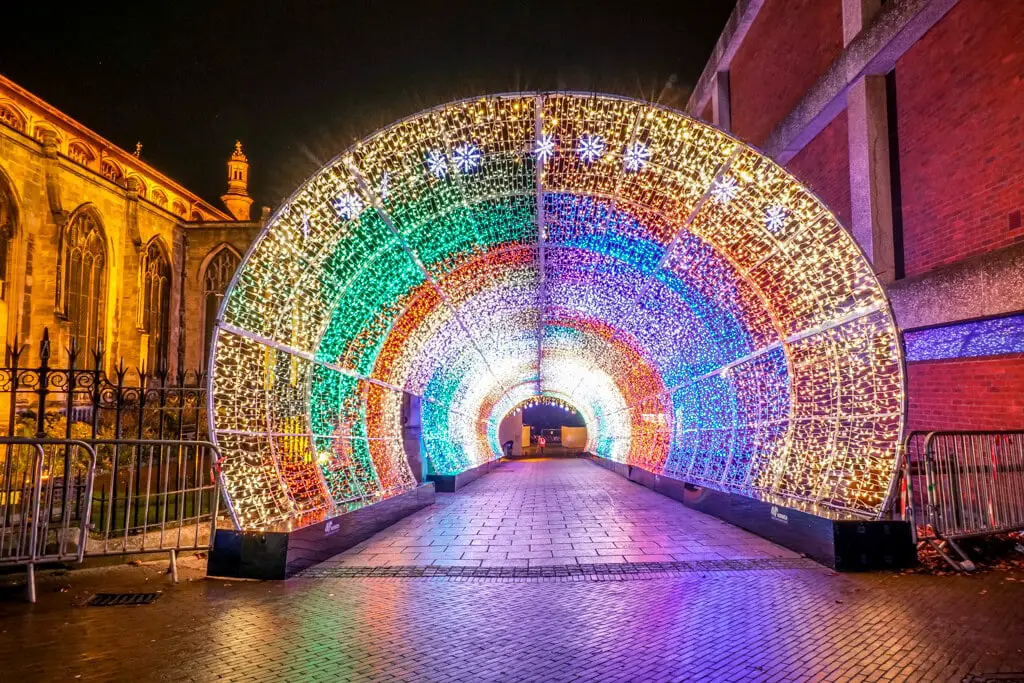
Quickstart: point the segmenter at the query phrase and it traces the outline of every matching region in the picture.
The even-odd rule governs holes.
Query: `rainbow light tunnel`
[[[458,473],[500,456],[497,425],[528,396],[554,395],[578,407],[587,421],[590,453],[704,486],[772,501],[828,516],[876,518],[891,494],[904,416],[905,381],[900,337],[883,290],[858,246],[819,199],[770,159],[721,131],[674,111],[622,97],[558,92],[498,95],[456,102],[409,117],[355,144],[316,173],[276,212],[248,253],[221,308],[210,373],[211,432],[222,452],[222,476],[232,511],[243,530],[317,519],[404,492],[416,485],[403,449],[401,418],[403,391],[422,397],[422,448],[436,473]]]

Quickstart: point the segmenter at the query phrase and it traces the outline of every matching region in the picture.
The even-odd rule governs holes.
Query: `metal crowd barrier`
[[[103,464],[97,474],[96,495],[93,499],[93,524],[86,551],[87,556],[131,555],[166,552],[169,556],[171,578],[177,583],[177,553],[183,550],[207,550],[212,543],[220,511],[221,487],[216,465],[220,458],[218,447],[207,441],[143,439],[89,440],[95,446]]]
[[[25,565],[28,573],[28,596],[31,603],[36,601],[35,566],[43,562],[82,561],[88,541],[92,493],[97,457],[94,447],[84,441],[69,439],[26,439],[0,436],[3,460],[0,469],[0,565],[13,566]]]
[[[82,561],[85,557],[168,553],[172,579],[177,582],[177,554],[183,550],[206,550],[211,546],[222,508],[220,502],[222,488],[218,470],[219,450],[209,441],[126,439],[45,439],[5,437],[0,439],[0,565],[27,565],[30,601],[35,601],[35,565],[47,562]]]
[[[904,443],[902,470],[904,486],[901,493],[905,518],[912,522],[919,541],[930,544],[951,565],[962,571],[973,571],[974,564],[956,541],[963,539],[1024,529],[1024,431],[934,431],[909,433]]]

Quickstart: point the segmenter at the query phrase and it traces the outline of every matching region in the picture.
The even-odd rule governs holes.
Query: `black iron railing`
[[[145,440],[181,443],[207,440],[206,393],[203,372],[182,371],[172,374],[162,365],[151,372],[144,368],[127,368],[122,358],[108,376],[107,360],[101,350],[84,351],[73,344],[65,349],[67,364],[54,365],[55,349],[51,348],[49,331],[45,329],[38,350],[38,365],[25,366],[28,347],[16,343],[7,347],[5,366],[0,368],[0,436],[44,439],[79,439],[96,443],[98,481],[93,500],[88,501],[94,522],[114,530],[144,526],[144,518],[150,515],[178,517],[183,504],[210,508],[210,500],[199,503],[170,496],[152,501],[144,489],[148,482],[155,491],[182,490],[194,488],[209,478],[192,450],[161,448],[151,451],[138,447],[113,446],[100,441]],[[55,474],[54,484],[61,494],[52,498],[53,509],[41,511],[45,514],[62,516],[67,505],[78,515],[84,507],[84,482],[76,480],[67,461]],[[8,468],[16,454],[9,452],[5,458]],[[201,511],[186,510],[188,517]],[[7,482],[17,490],[19,482]],[[71,457],[69,448],[64,460]]]

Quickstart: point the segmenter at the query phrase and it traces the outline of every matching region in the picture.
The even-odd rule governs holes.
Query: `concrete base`
[[[695,486],[670,477],[655,474],[644,469],[594,457],[595,463],[656,492],[679,501],[688,507],[721,519],[840,571],[855,571],[904,568],[917,564],[916,546],[913,542],[909,523],[889,521],[846,521],[834,520],[737,494],[725,493]]]
[[[403,518],[435,502],[435,492],[433,483],[427,483],[407,492],[325,520],[315,524],[290,531],[240,531],[217,529],[206,572],[210,576],[272,580],[285,579],[356,545]]]
[[[503,458],[496,460],[492,460],[469,470],[453,475],[440,475],[436,474],[427,476],[427,480],[433,483],[437,492],[444,493],[453,493],[462,487],[497,468],[504,460]]]

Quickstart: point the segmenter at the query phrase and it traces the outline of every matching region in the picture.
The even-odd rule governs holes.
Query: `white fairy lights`
[[[402,446],[403,391],[421,396],[424,450],[436,472],[459,472],[498,456],[497,430],[501,417],[529,399],[548,395],[578,408],[588,426],[588,450],[598,455],[699,484],[836,516],[877,517],[890,489],[903,421],[904,380],[899,339],[883,290],[853,240],[819,201],[784,170],[723,132],[672,111],[623,98],[562,93],[528,94],[471,99],[420,113],[362,140],[303,184],[264,229],[239,272],[219,318],[211,377],[211,429],[220,449],[227,497],[245,529],[305,520],[399,493],[415,485]],[[538,240],[543,219],[543,274]]]

